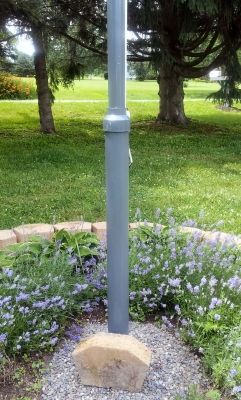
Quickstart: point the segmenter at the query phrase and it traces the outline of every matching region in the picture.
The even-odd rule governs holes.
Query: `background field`
[[[67,88],[61,87],[56,93],[56,99],[107,99],[108,85],[108,81],[98,79],[76,81],[73,87]],[[150,81],[138,82],[129,80],[127,83],[127,99],[131,100],[133,99],[137,99],[158,100],[158,84],[154,81]],[[219,85],[216,83],[208,83],[200,81],[190,81],[185,89],[185,92],[189,100],[194,98],[199,99],[205,99],[208,94],[213,91],[217,90]]]
[[[189,82],[186,92],[186,113],[192,119],[188,128],[179,128],[165,125],[161,126],[155,125],[155,118],[158,112],[158,103],[154,101],[145,103],[127,102],[132,118],[132,128],[130,141],[134,162],[130,170],[130,219],[133,219],[137,207],[141,209],[145,217],[151,219],[157,207],[164,209],[172,206],[178,219],[196,218],[201,208],[206,211],[205,222],[212,223],[221,219],[225,222],[223,230],[241,233],[241,139],[240,112],[222,112],[215,105],[204,100],[207,94],[216,89],[219,85],[202,82]],[[58,133],[54,136],[44,136],[39,133],[37,102],[0,102],[0,229],[13,227],[22,223],[59,221],[84,218],[91,221],[105,219],[104,137],[102,127],[102,122],[107,106],[106,102],[95,103],[57,102],[53,108]],[[75,91],[62,88],[56,95],[56,99],[73,100],[107,100],[107,82],[103,80],[86,80],[75,83]],[[128,100],[158,100],[156,83],[130,81],[128,85]]]

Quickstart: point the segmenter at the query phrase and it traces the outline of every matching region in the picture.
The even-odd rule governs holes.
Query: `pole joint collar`
[[[104,119],[103,124],[103,128],[105,132],[115,132],[117,133],[122,132],[129,133],[130,131],[130,119],[129,112],[127,111],[123,114],[115,114],[111,112],[108,112]]]

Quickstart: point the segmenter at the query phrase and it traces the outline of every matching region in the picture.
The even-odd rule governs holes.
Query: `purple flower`
[[[129,298],[131,299],[129,300],[134,300],[136,296],[136,292],[130,292]]]
[[[73,290],[72,294],[78,294],[80,293],[88,287],[88,284],[79,284],[77,283],[74,288],[74,292]]]
[[[50,339],[49,343],[54,346],[54,344],[55,346],[58,341],[58,338],[56,337],[54,337]]]
[[[217,286],[216,285],[218,281],[215,277],[216,276],[212,276],[210,279],[209,284],[211,287]]]
[[[24,301],[28,299],[29,298],[29,294],[22,292],[17,296],[16,297],[16,302]]]
[[[177,303],[174,308],[175,308],[175,310],[179,316],[181,314],[181,310],[179,305]]]
[[[221,317],[220,314],[215,314],[214,317],[215,320],[218,321],[222,318]]]
[[[49,300],[44,300],[46,301],[40,301],[34,302],[32,306],[34,307],[32,308],[37,308],[38,310],[38,308],[43,310],[48,307],[48,306],[50,302]]]
[[[93,307],[91,307],[90,303],[87,303],[83,305],[82,308],[83,312],[85,312],[89,314],[92,313],[93,309]]]
[[[170,286],[175,287],[179,287],[181,282],[182,281],[178,278],[173,279],[169,278],[168,280],[168,284],[169,282]]]
[[[209,309],[211,310],[215,308],[217,306],[221,306],[222,304],[222,300],[215,297],[211,299],[211,304],[210,302]]]
[[[237,276],[233,276],[235,277],[230,278],[227,283],[229,288],[232,289],[239,289],[241,286],[241,279]]]
[[[199,286],[195,286],[193,289],[193,291],[196,295],[197,294],[201,291],[200,290]]]
[[[79,325],[75,324],[73,324],[66,332],[67,337],[71,340],[75,341],[79,341],[83,330]]]
[[[4,297],[0,297],[0,307],[1,307],[7,304],[11,301],[12,297],[11,296],[8,296]]]
[[[192,293],[193,293],[193,288],[190,282],[188,282],[186,286],[187,289]]]
[[[19,310],[19,312],[23,314],[24,315],[25,315],[29,314],[30,310],[29,307],[20,307]]]
[[[233,394],[236,394],[241,392],[241,386],[235,386],[232,391]]]
[[[153,309],[157,307],[157,304],[153,302],[151,303],[149,303],[148,306],[149,308]]]
[[[8,313],[2,315],[3,319],[9,320],[13,318],[14,318],[12,314]]]
[[[204,286],[207,282],[207,281],[206,277],[202,277],[200,284],[200,286]]]
[[[9,268],[4,268],[3,271],[6,276],[7,274],[7,277],[11,278],[12,277],[14,273],[13,270],[12,270]]]
[[[7,334],[3,333],[4,334],[0,334],[0,343],[3,342],[5,342],[7,337]]]
[[[46,291],[50,288],[50,285],[44,285],[46,286],[43,286],[42,285],[41,290]]]
[[[141,290],[140,291],[141,296],[146,297],[147,295],[151,295],[152,293],[151,289],[149,288],[146,289],[144,288]]]
[[[77,264],[78,261],[76,256],[69,256],[68,259],[68,264],[72,266]]]
[[[231,369],[229,373],[230,377],[235,377],[237,375],[238,371],[235,369]]]

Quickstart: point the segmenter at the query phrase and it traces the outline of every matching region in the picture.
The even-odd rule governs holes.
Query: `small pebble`
[[[130,334],[148,346],[152,353],[152,359],[149,371],[141,392],[135,393],[131,393],[120,390],[109,389],[87,386],[83,386],[80,382],[79,377],[72,360],[71,354],[77,343],[68,339],[55,353],[47,371],[43,378],[42,400],[153,400],[174,400],[177,394],[185,394],[191,385],[198,385],[204,389],[208,389],[209,383],[202,370],[200,361],[183,342],[164,327],[158,328],[154,324],[148,323],[144,324],[135,322],[130,322]],[[83,328],[82,339],[98,332],[107,332],[107,324],[94,323],[87,323]]]

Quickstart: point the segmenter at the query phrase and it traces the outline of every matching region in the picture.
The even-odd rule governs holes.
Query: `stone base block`
[[[52,225],[48,224],[29,224],[25,225],[22,225],[13,229],[15,234],[17,238],[17,242],[24,242],[29,240],[34,236],[40,236],[46,239],[51,239],[54,233],[54,228]]]
[[[146,346],[133,337],[127,335],[123,335],[108,333],[98,333],[81,342],[74,351],[72,355],[82,384],[100,387],[121,389],[135,392],[140,391],[147,373],[151,359],[151,352]]]
[[[2,249],[11,244],[13,244],[17,242],[17,239],[15,233],[14,234],[13,230],[0,230],[0,249]]]
[[[54,229],[55,231],[59,231],[63,229],[66,231],[70,233],[75,233],[83,231],[86,232],[91,232],[92,225],[90,222],[78,221],[72,221],[68,222],[62,222],[54,225]]]
[[[103,222],[97,222],[92,224],[92,232],[95,233],[100,240],[106,240],[106,235],[107,225],[105,221],[101,221]]]

